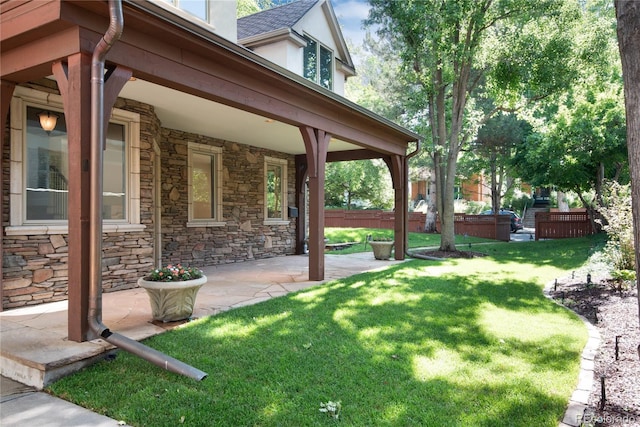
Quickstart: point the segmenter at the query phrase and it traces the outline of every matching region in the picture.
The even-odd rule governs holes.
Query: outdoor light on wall
[[[58,116],[47,111],[48,112],[42,112],[38,114],[41,126],[48,134],[55,129],[57,122]]]

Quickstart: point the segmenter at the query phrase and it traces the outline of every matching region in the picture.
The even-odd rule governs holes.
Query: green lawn
[[[586,239],[481,245],[488,257],[439,261],[412,260],[383,270],[354,276],[196,321],[148,340],[144,343],[207,372],[209,376],[200,382],[170,373],[122,351],[114,361],[100,363],[51,385],[49,392],[135,426],[322,426],[338,424],[352,426],[557,426],[578,380],[580,355],[587,338],[586,328],[576,316],[542,296],[542,285],[584,265],[595,243]],[[320,402],[342,402],[339,421],[320,412]]]
[[[372,252],[371,247],[365,243],[369,235],[375,240],[393,240],[393,230],[381,229],[359,228],[345,228],[327,227],[325,230],[325,237],[329,243],[358,242],[358,244],[351,247],[329,252],[332,254],[348,254],[367,251]],[[420,233],[410,232],[408,235],[408,248],[437,247],[440,245],[440,234]],[[458,235],[456,238],[456,244],[495,242],[494,240],[469,236]]]

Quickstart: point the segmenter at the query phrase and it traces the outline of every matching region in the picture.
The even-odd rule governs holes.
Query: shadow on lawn
[[[577,377],[577,368],[584,339],[583,329],[573,316],[544,297],[538,284],[512,280],[498,282],[474,273],[431,276],[419,273],[438,263],[415,261],[377,272],[366,273],[207,318],[147,340],[147,344],[210,373],[204,381],[196,382],[161,370],[136,357],[121,353],[115,363],[101,363],[51,386],[57,394],[135,426],[212,425],[324,425],[331,420],[319,411],[319,404],[330,400],[342,402],[341,425],[380,425],[557,426]],[[544,258],[568,266],[569,262],[547,253]]]

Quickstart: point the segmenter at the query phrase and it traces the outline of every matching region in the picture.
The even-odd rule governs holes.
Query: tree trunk
[[[569,212],[569,207],[568,202],[567,202],[565,193],[561,191],[557,191],[557,200],[558,208],[560,212]]]
[[[617,23],[617,33],[621,58],[624,83],[625,103],[627,127],[627,142],[631,180],[635,248],[636,278],[640,281],[640,228],[640,2],[633,0],[615,0]],[[638,292],[638,317],[640,322],[640,292]]]
[[[442,209],[440,217],[441,223],[441,239],[440,250],[445,251],[455,251],[456,249],[455,245],[454,202],[455,176],[455,171],[451,175],[451,169],[452,165],[447,161],[447,170],[445,182],[442,190],[439,195],[443,197]],[[455,170],[455,164],[453,166]]]
[[[591,225],[592,229],[599,233],[602,228],[600,224],[595,221],[597,216],[599,214],[595,206],[587,201],[579,188],[576,188],[575,191],[582,203],[587,212]]]
[[[497,168],[497,157],[495,153],[492,153],[490,161],[491,181],[491,193],[492,209],[494,214],[498,213],[500,209],[500,191],[498,179]]]
[[[433,233],[437,232],[436,222],[437,218],[437,207],[436,200],[437,194],[436,183],[435,170],[436,169],[432,168],[427,199],[427,206],[425,228],[425,232],[429,233]]]
[[[598,166],[597,176],[596,181],[596,199],[598,206],[604,206],[604,202],[602,196],[602,189],[604,184],[605,176],[605,170],[604,163],[600,162]]]

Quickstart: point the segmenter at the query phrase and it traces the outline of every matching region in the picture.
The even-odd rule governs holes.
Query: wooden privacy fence
[[[455,214],[454,230],[455,234],[473,236],[505,241],[510,241],[510,215],[477,215]],[[394,229],[394,212],[377,210],[325,210],[325,227],[354,228],[369,228]],[[427,214],[417,212],[409,212],[408,232],[423,232]],[[440,231],[440,223],[438,219],[436,227]]]
[[[394,211],[370,210],[325,210],[325,227],[354,228],[367,228],[394,229]],[[423,232],[426,218],[425,213],[414,212],[410,212],[408,220],[408,232]]]
[[[510,226],[511,219],[510,215],[477,215],[455,214],[454,221],[454,233],[457,235],[464,235],[491,239],[510,242]],[[440,224],[438,220],[437,228],[440,230]]]
[[[581,237],[595,233],[587,212],[537,212],[535,216],[535,239],[551,239]]]

